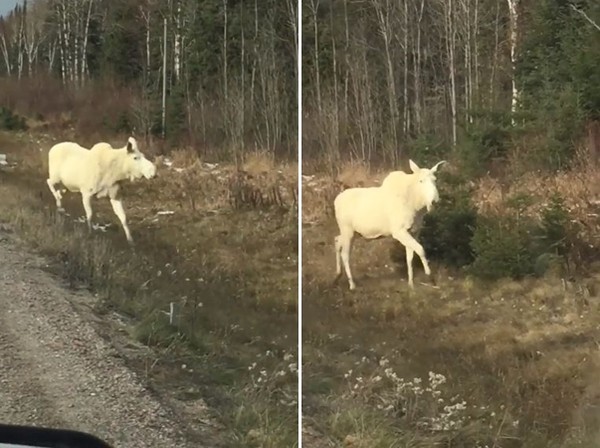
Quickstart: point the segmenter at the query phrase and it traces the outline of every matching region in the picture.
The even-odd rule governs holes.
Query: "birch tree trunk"
[[[151,13],[150,6],[146,3],[147,9],[144,9],[144,5],[140,5],[140,13],[141,17],[144,22],[145,26],[145,68],[147,74],[150,71],[151,55],[151,45],[150,47],[151,39]]]
[[[42,37],[41,32],[38,31],[38,25],[37,20],[32,10],[27,19],[25,37],[25,50],[27,58],[28,76],[31,78],[33,74],[33,69],[34,65],[37,61],[37,56],[41,38]]]
[[[490,78],[490,97],[489,108],[493,109],[495,105],[495,83],[498,60],[499,39],[500,13],[500,2],[496,2],[496,10],[494,32],[494,45],[492,63]]]
[[[455,68],[455,26],[453,10],[453,0],[446,0],[446,41],[448,57],[448,64],[450,88],[451,123],[452,129],[452,144],[455,149],[457,142],[457,110]]]
[[[81,85],[85,84],[85,80],[88,73],[87,64],[87,47],[89,35],[89,27],[91,18],[93,3],[94,0],[88,0],[88,7],[85,25],[84,33],[83,42],[81,50],[81,59],[80,68],[81,70],[80,75]]]
[[[48,73],[51,74],[54,66],[54,62],[56,57],[56,50],[58,43],[56,39],[55,39],[49,44],[48,53]]]
[[[27,12],[26,3],[22,10],[19,23],[18,39],[17,52],[17,75],[18,79],[21,79],[23,70],[24,62],[24,57],[26,49],[25,40],[25,24]]]
[[[319,41],[318,14],[317,14],[320,1],[318,0],[309,0],[311,1],[310,5],[311,9],[313,22],[314,42],[314,61],[315,85],[316,93],[317,111],[320,116],[322,113],[322,105],[321,84],[320,80]]]
[[[344,80],[344,116],[346,121],[349,121],[349,82],[351,74],[350,73],[350,42],[349,29],[348,6],[348,0],[343,0],[344,8],[345,45],[344,52],[345,73]]]
[[[4,33],[0,36],[1,40],[2,48],[2,53],[8,75],[11,76],[12,72],[12,66],[10,56],[9,46],[7,44],[6,39]]]
[[[166,135],[166,90],[167,68],[167,18],[165,17],[163,21],[163,55],[162,78],[162,135],[163,140]]]
[[[421,114],[421,74],[422,60],[421,37],[421,24],[423,19],[425,0],[421,0],[419,6],[415,5],[416,9],[417,22],[416,25],[416,38],[414,44],[414,57],[413,68],[414,90],[414,107],[415,129],[417,133],[421,133],[421,123],[422,119]]]
[[[480,69],[479,66],[479,0],[475,0],[474,23],[474,59],[475,93],[475,98],[478,108],[480,105],[480,80],[479,73]]]
[[[81,35],[81,21],[82,17],[79,1],[75,2],[74,20],[75,24],[74,25],[75,30],[72,37],[73,41],[72,56],[73,67],[72,68],[73,83],[77,86],[79,85],[80,55]]]
[[[181,17],[182,13],[181,8],[181,1],[178,0],[177,3],[175,18],[175,26],[173,55],[174,57],[174,74],[175,82],[179,82],[181,75],[181,53],[182,49],[181,26]],[[225,10],[225,26],[227,26],[227,14]]]
[[[510,53],[512,68],[511,82],[512,84],[512,91],[511,112],[513,116],[511,120],[513,127],[515,123],[514,116],[517,109],[519,94],[516,83],[515,73],[516,69],[516,57],[518,33],[518,12],[519,0],[507,0],[509,11],[509,31]]]
[[[331,146],[330,150],[332,151],[331,158],[332,167],[337,164],[338,159],[340,122],[338,91],[338,78],[337,59],[336,46],[335,33],[331,32],[332,63],[333,81],[333,96],[334,98],[332,124]],[[332,31],[334,28],[334,22],[333,17],[334,17],[332,4],[330,6],[330,24]]]
[[[63,4],[59,4],[57,7],[58,9],[57,11],[59,23],[59,32],[58,30],[59,38],[60,55],[61,63],[61,77],[64,85],[66,84],[67,78],[67,62],[66,49],[67,45],[65,17]]]
[[[227,4],[227,0],[223,0],[223,12],[224,18],[223,41],[223,79],[224,99],[227,104],[228,98],[228,77],[227,72],[228,58],[227,54],[228,44],[227,46],[228,38],[228,23]]]
[[[245,116],[246,104],[245,73],[245,41],[243,8],[243,4],[240,2],[241,42],[241,52],[240,73],[241,99],[239,133],[239,154],[244,154],[245,133],[246,125],[245,121],[246,115]],[[236,167],[242,162],[236,154]]]
[[[254,0],[254,25],[253,48],[253,59],[251,72],[250,91],[250,116],[254,118],[255,108],[255,88],[256,74],[257,66],[259,58],[258,53],[258,25],[259,21],[258,16],[258,0]]]
[[[408,95],[409,61],[409,25],[408,0],[404,0],[404,42],[403,46],[404,50],[404,68],[403,91],[403,107],[404,111],[403,130],[403,134],[406,138],[410,129],[410,112]],[[399,145],[396,139],[395,148]],[[397,136],[394,137],[397,139]]]
[[[382,0],[374,0],[374,4],[378,19],[379,31],[383,39],[386,62],[385,60],[387,79],[387,83],[389,92],[388,97],[388,105],[390,117],[391,144],[389,149],[392,163],[396,163],[396,153],[398,146],[398,135],[397,131],[398,119],[397,93],[393,60],[391,50],[393,35],[393,29],[390,17],[392,13],[392,8],[390,4],[390,0],[385,0],[385,6]],[[407,59],[407,48],[405,48],[405,62]]]

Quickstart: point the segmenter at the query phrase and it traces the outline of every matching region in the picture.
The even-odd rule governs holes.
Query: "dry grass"
[[[273,155],[265,151],[259,151],[257,150],[245,155],[245,158],[242,169],[253,176],[267,175],[276,171],[277,169]]]
[[[152,181],[142,181],[124,186],[124,203],[136,245],[135,257],[125,243],[124,235],[106,200],[94,200],[95,222],[111,224],[107,232],[88,235],[84,225],[72,221],[84,213],[78,195],[66,195],[64,203],[70,216],[55,215],[50,194],[45,185],[45,169],[39,147],[48,149],[55,140],[52,136],[0,133],[0,143],[10,162],[17,162],[14,168],[2,168],[0,190],[5,199],[0,206],[1,219],[40,251],[58,261],[56,268],[73,286],[82,283],[94,289],[100,297],[97,308],[100,313],[116,311],[133,319],[132,335],[153,347],[144,357],[131,359],[161,393],[181,397],[180,390],[197,389],[223,424],[223,446],[294,446],[296,440],[295,373],[287,369],[281,377],[274,374],[295,361],[296,341],[297,230],[293,212],[261,207],[236,212],[229,204],[229,181],[233,168],[225,166],[209,167],[183,150],[172,157],[185,168],[181,172],[163,165],[159,167],[159,177]],[[266,387],[255,378],[249,368],[256,361],[272,378]],[[164,313],[174,302],[178,313],[175,326],[170,326]],[[261,434],[260,442],[247,440],[250,431]],[[191,370],[181,371],[181,364],[186,364]],[[172,215],[161,215],[160,211],[172,211]]]
[[[337,181],[346,188],[359,187],[374,186],[373,176],[368,167],[364,163],[356,162],[350,162],[342,165],[336,178]]]
[[[200,159],[196,151],[191,148],[187,148],[183,149],[176,149],[170,153],[170,158],[174,168],[188,169],[194,166],[200,162]],[[165,157],[163,156],[161,159]]]
[[[345,277],[334,283],[335,261],[332,241],[337,229],[330,211],[334,195],[344,188],[329,177],[317,175],[304,179],[303,202],[303,250],[304,386],[305,424],[314,446],[351,446],[378,447],[401,446],[504,447],[596,447],[600,438],[597,428],[599,399],[596,377],[600,373],[597,341],[600,335],[600,275],[592,268],[590,274],[570,281],[550,273],[543,279],[505,280],[489,284],[437,265],[432,266],[439,289],[430,287],[419,263],[415,263],[416,290],[412,293],[406,286],[406,267],[397,265],[391,256],[397,246],[389,240],[368,241],[357,238],[351,259],[358,290],[348,291]],[[426,377],[429,370],[446,375],[445,393],[462,396],[469,406],[487,406],[495,415],[490,423],[482,424],[482,416],[469,414],[466,426],[434,435],[412,424],[400,413],[390,416],[377,407],[395,389],[377,386],[373,379],[381,375],[379,362],[384,357],[395,371],[406,378]],[[591,243],[597,243],[597,217],[593,208],[599,179],[592,168],[548,177],[532,173],[507,186],[503,197],[491,178],[482,179],[476,186],[476,204],[483,213],[503,211],[510,196],[523,191],[536,195],[538,207],[555,188],[560,190],[574,218],[585,223]],[[377,185],[381,175],[356,167],[347,168],[346,186]],[[348,392],[356,385],[374,387],[368,402],[358,400]],[[344,377],[352,369],[352,382]],[[400,404],[406,395],[398,395]]]

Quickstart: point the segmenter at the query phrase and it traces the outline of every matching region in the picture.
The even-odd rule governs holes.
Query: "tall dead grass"
[[[541,211],[547,206],[552,195],[556,193],[562,197],[566,208],[570,215],[571,222],[579,225],[582,238],[595,247],[600,247],[600,173],[593,163],[588,163],[584,158],[579,160],[572,169],[555,173],[529,172],[514,178],[509,183],[504,179],[485,176],[475,182],[474,203],[480,213],[485,215],[502,213],[506,210],[508,200],[518,195],[524,195],[532,199],[532,205],[526,209],[525,214],[536,219],[540,218]]]

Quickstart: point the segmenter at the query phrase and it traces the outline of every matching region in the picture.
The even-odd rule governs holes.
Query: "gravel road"
[[[75,292],[64,288],[57,279],[43,269],[45,263],[42,258],[31,254],[20,243],[0,232],[0,423],[58,427],[91,432],[117,447],[130,448],[159,447],[201,447],[197,442],[192,443],[185,439],[186,430],[171,410],[161,403],[126,366],[116,350],[97,333],[89,319],[73,307],[74,300],[81,301],[82,297],[93,304],[94,298],[88,293]]]

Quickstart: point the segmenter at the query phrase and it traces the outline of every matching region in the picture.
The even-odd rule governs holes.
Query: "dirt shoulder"
[[[181,447],[202,446],[198,438],[192,443],[188,439],[191,429],[145,387],[141,378],[128,369],[117,350],[98,334],[94,326],[92,313],[86,313],[79,304],[93,304],[95,299],[90,293],[66,290],[50,273],[44,271],[45,259],[30,253],[13,237],[0,230],[0,346],[0,421],[4,423],[59,427],[87,431],[97,435],[118,447],[154,447],[158,446]],[[215,446],[210,442],[203,446]]]

